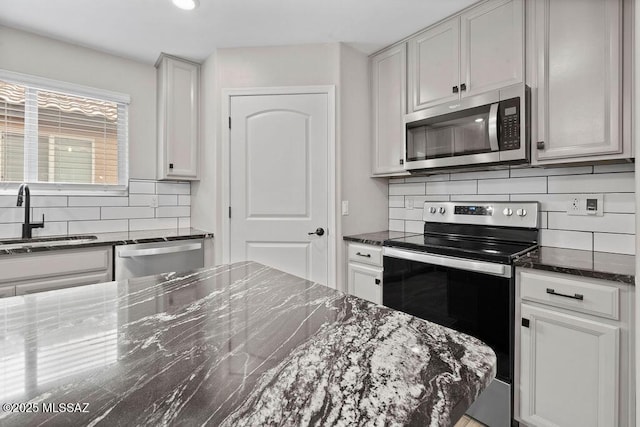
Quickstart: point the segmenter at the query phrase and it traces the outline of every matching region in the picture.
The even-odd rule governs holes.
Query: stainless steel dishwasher
[[[162,242],[115,246],[114,260],[115,264],[114,280],[120,280],[169,272],[181,272],[204,267],[204,250],[203,239],[187,239],[189,240],[167,241]]]

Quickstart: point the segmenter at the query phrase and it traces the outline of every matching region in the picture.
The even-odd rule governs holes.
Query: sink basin
[[[46,237],[26,239],[0,239],[0,250],[5,250],[26,247],[31,247],[54,246],[72,243],[86,243],[97,239],[97,236],[93,235],[71,235],[67,236]]]

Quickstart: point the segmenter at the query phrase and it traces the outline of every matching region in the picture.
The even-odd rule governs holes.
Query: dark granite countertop
[[[515,261],[516,266],[556,272],[626,283],[635,285],[635,256],[620,254],[548,247],[541,247],[536,250],[524,255]]]
[[[0,256],[4,255],[19,254],[65,249],[72,249],[98,246],[121,245],[141,243],[146,243],[203,238],[212,238],[213,234],[193,228],[175,228],[171,229],[165,229],[138,231],[106,233],[95,233],[86,235],[97,237],[90,240],[82,239],[83,235],[76,235],[74,239],[63,241],[45,241],[51,237],[45,237],[43,242],[37,242],[38,239],[34,239],[34,243],[8,244],[2,244],[2,239],[0,239]]]
[[[394,231],[387,231],[383,231],[347,236],[343,236],[343,240],[348,241],[379,246],[382,246],[385,240],[400,238],[403,238],[408,236],[420,234],[421,233],[410,233]]]
[[[245,262],[178,274],[174,273],[0,299],[0,394],[2,403],[23,403],[0,411],[0,424],[4,426],[46,425],[245,426],[272,425],[452,425],[495,376],[496,357],[492,350],[475,338],[253,262]],[[60,403],[67,403],[66,412],[60,411]]]

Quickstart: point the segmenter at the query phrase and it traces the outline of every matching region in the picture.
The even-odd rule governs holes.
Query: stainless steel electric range
[[[537,247],[539,232],[539,206],[537,202],[448,202],[438,203],[426,202],[424,206],[424,233],[384,241],[383,304],[387,306],[477,337],[493,348],[498,360],[496,379],[481,395],[466,413],[492,427],[507,427],[513,424],[512,404],[514,317],[514,273],[513,260]]]

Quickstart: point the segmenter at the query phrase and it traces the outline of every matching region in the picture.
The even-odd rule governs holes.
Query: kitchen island
[[[0,399],[0,426],[46,425],[180,425],[245,426],[268,425],[373,425],[402,424],[444,426],[453,425],[495,375],[496,357],[490,348],[471,336],[359,299],[251,261],[179,274],[173,273],[54,291],[0,300]]]

